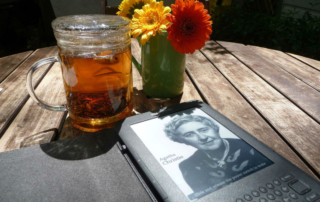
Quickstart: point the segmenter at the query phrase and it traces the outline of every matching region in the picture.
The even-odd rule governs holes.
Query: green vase
[[[152,98],[172,98],[181,95],[183,91],[184,81],[185,64],[186,56],[174,50],[174,48],[171,44],[171,41],[167,40],[167,32],[163,32],[162,34],[157,34],[156,36],[152,36],[146,44],[141,47],[141,67],[133,57],[133,61],[137,67],[142,77],[143,85],[143,90],[146,95]]]

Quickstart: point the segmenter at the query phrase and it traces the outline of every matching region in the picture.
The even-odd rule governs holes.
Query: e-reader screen
[[[273,164],[274,163],[229,130],[199,108],[191,108],[182,111],[131,125],[133,130],[149,150],[159,163],[188,199],[193,201],[222,188]]]

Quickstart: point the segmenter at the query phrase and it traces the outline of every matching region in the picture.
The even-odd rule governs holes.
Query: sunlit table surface
[[[216,41],[208,41],[202,49],[186,57],[186,66],[184,86],[184,91],[181,97],[162,103],[155,102],[149,99],[143,94],[141,77],[133,63],[134,107],[133,115],[157,109],[161,106],[167,106],[191,100],[200,100],[208,104],[225,116],[250,133],[313,177],[319,179],[320,173],[320,62],[312,59],[271,49],[228,42]],[[54,112],[43,109],[36,104],[29,96],[26,89],[26,74],[32,64],[41,59],[56,56],[58,51],[57,47],[53,46],[0,58],[0,152],[19,149],[26,147],[79,136],[90,135],[73,127],[66,112]],[[39,69],[34,76],[34,83],[36,87],[36,93],[40,98],[49,103],[58,103],[62,104],[66,102],[59,63],[55,63]],[[141,59],[141,51],[136,39],[132,39],[132,55],[139,60]]]

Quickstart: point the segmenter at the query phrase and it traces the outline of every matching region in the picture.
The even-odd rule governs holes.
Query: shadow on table
[[[110,149],[114,147],[119,140],[118,135],[111,129],[106,129],[95,133],[91,133],[87,135],[84,135],[80,137],[72,138],[49,143],[40,145],[40,147],[44,153],[54,158],[62,160],[81,160],[91,158],[107,153]]]
[[[169,99],[165,99],[159,100],[161,99],[155,99],[149,98],[144,94],[143,90],[138,90],[137,88],[133,88],[133,103],[134,107],[133,112],[134,114],[138,114],[159,109],[163,107],[165,107],[173,105],[178,104],[181,102],[182,94],[174,98]]]
[[[208,43],[207,41],[205,45],[201,50],[201,51],[205,51],[207,50],[213,52],[215,54],[221,54],[219,55],[229,54],[229,52],[225,50],[225,49],[215,42],[213,41],[208,41]]]
[[[150,98],[149,98],[144,94],[143,90],[138,90],[134,87],[134,113],[138,114],[146,112],[151,111],[154,113],[163,113],[163,112],[167,115],[162,118],[161,114],[159,117],[161,119],[166,117],[167,116],[171,116],[172,117],[176,115],[191,114],[193,113],[194,109],[187,111],[189,112],[184,111],[172,113],[173,114],[169,113],[168,114],[164,112],[166,109],[163,107],[167,107],[181,103],[182,94],[174,98],[163,100],[157,100]],[[197,101],[193,102],[197,104]],[[196,104],[193,105],[196,106]]]
[[[92,133],[82,131],[72,126],[70,117],[67,117],[64,124],[63,129],[59,137],[58,136],[59,141],[49,143],[40,145],[40,148],[48,155],[54,158],[62,160],[81,160],[95,157],[103,154],[109,151],[119,141],[119,137],[113,129],[107,129]],[[146,97],[142,90],[138,90],[134,88],[133,96],[134,108],[132,115],[140,114],[149,111],[155,111],[163,107],[179,104],[181,100],[182,95],[176,97],[172,99],[157,100],[151,99]]]

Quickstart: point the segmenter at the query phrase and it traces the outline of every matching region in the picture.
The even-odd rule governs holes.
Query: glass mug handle
[[[46,64],[55,62],[59,62],[59,61],[58,57],[50,57],[52,58],[48,58],[41,60],[33,65],[29,70],[27,74],[27,80],[26,84],[27,90],[32,99],[40,106],[46,109],[53,111],[67,111],[66,105],[58,105],[54,106],[47,103],[39,99],[35,94],[34,89],[32,83],[32,76],[35,71],[40,67]]]

